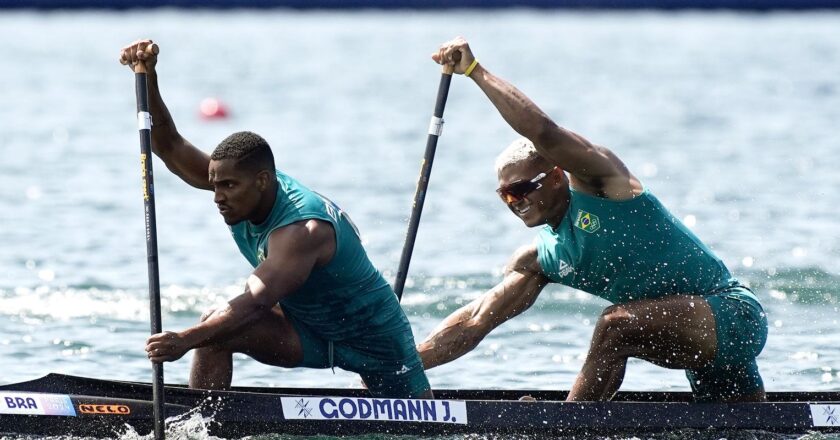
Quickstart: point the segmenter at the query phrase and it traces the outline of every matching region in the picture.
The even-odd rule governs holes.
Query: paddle
[[[141,174],[143,182],[143,192],[145,215],[146,238],[151,324],[151,334],[162,333],[157,239],[152,162],[151,137],[151,117],[149,113],[146,67],[143,62],[139,62],[134,66],[138,124],[141,148]],[[164,388],[163,363],[153,363],[153,394],[154,436],[155,440],[163,440],[165,435]],[[157,54],[159,50],[157,45],[148,45],[145,51]]]
[[[427,190],[438,139],[441,135],[443,123],[442,117],[447,98],[454,67],[448,64],[443,66],[434,110],[429,129],[424,157],[414,199],[412,211],[409,220],[409,225],[399,265],[394,287],[397,298],[401,299],[414,246]],[[457,62],[461,54],[456,52],[455,57]]]

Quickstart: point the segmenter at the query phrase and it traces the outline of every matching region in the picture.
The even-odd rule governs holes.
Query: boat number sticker
[[[0,392],[0,414],[42,415],[59,416],[76,416],[76,412],[69,396],[65,395],[19,392]]]
[[[387,399],[339,397],[281,397],[283,415],[287,419],[326,420],[405,421],[409,422],[434,423],[467,424],[466,402],[449,400]]]
[[[813,422],[813,426],[818,427],[827,427],[840,426],[840,405],[811,404],[810,406]]]

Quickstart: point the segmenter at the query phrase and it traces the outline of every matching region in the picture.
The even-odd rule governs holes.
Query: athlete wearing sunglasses
[[[549,175],[547,174],[556,171],[557,167],[552,168],[554,169],[539,174],[533,178],[528,180],[522,180],[511,183],[498,188],[496,191],[503,201],[509,205],[516,203],[520,201],[533,191],[541,188],[542,186],[541,181]]]
[[[497,192],[513,213],[529,227],[540,226],[536,242],[516,250],[501,282],[488,292],[451,314],[417,348],[427,369],[453,360],[474,348],[492,329],[529,308],[548,283],[558,283],[602,297],[612,303],[597,320],[587,357],[569,393],[568,400],[608,400],[621,386],[628,357],[640,358],[665,367],[685,370],[697,401],[765,401],[764,387],[755,361],[767,338],[767,319],[755,295],[735,279],[720,259],[671,213],[640,182],[613,152],[557,125],[523,93],[479,64],[466,41],[459,37],[442,45],[432,57],[437,63],[453,65],[455,73],[471,77],[512,128],[522,136],[499,155],[496,164],[499,186]]]

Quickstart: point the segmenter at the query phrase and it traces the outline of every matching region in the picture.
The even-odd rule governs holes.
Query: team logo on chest
[[[566,262],[563,259],[559,260],[558,269],[558,273],[560,277],[565,277],[574,271],[574,268]]]
[[[600,221],[598,216],[582,210],[578,210],[577,217],[574,226],[586,232],[591,233],[597,231],[600,227]]]

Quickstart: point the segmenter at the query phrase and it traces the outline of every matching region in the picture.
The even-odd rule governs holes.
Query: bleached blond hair
[[[495,168],[497,173],[510,166],[525,161],[546,161],[537,151],[534,145],[529,139],[523,137],[512,141],[497,157],[495,163]]]

